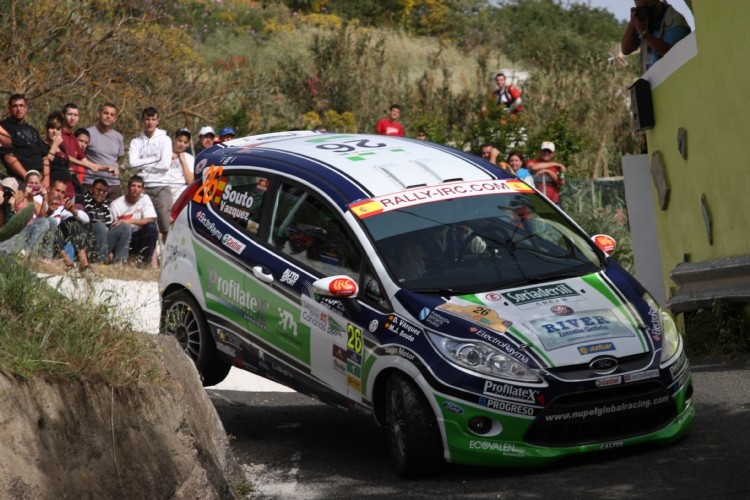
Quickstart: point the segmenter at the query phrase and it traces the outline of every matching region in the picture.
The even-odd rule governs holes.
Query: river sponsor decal
[[[593,340],[632,337],[636,336],[631,330],[620,322],[610,310],[592,310],[573,315],[562,319],[555,316],[547,317],[530,321],[545,350],[549,351]]]
[[[458,316],[463,317],[492,330],[503,334],[513,323],[499,316],[498,312],[488,307],[472,303],[462,304],[457,302],[457,298],[451,301],[440,305],[436,308],[442,311],[452,313]]]
[[[546,305],[553,305],[565,302],[574,302],[586,300],[585,298],[566,283],[560,283],[552,285],[540,285],[516,290],[509,292],[503,292],[502,296],[512,304],[521,309],[526,309],[535,308]]]

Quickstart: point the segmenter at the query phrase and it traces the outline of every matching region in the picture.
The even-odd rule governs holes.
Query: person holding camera
[[[628,55],[640,49],[642,73],[646,71],[678,42],[689,34],[691,30],[683,15],[678,12],[664,0],[634,0],[635,5],[631,10],[631,17],[621,41],[621,49],[624,55]]]

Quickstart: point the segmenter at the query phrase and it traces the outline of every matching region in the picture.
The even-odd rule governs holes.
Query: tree
[[[81,0],[73,2],[61,2],[49,0],[0,0],[0,8],[9,15],[0,17],[0,54],[4,54],[3,70],[0,74],[0,88],[6,97],[13,93],[24,93],[32,104],[31,121],[40,123],[49,111],[58,109],[66,102],[73,101],[90,114],[82,120],[93,119],[93,114],[98,105],[106,101],[116,103],[121,110],[118,126],[126,137],[134,135],[139,128],[140,110],[149,105],[160,110],[163,127],[185,126],[185,114],[203,117],[213,116],[220,103],[220,96],[235,82],[230,78],[212,83],[211,92],[204,92],[204,85],[212,78],[193,48],[193,43],[183,30],[169,26],[167,17],[158,13],[142,11],[129,2],[100,0]]]

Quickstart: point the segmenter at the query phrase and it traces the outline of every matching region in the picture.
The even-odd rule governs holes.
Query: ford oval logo
[[[616,358],[609,356],[603,356],[596,358],[590,362],[589,366],[591,370],[599,374],[609,374],[615,371],[618,366],[618,362]]]

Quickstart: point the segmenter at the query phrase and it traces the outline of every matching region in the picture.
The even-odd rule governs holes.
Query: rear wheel
[[[386,390],[386,426],[390,455],[398,476],[406,478],[425,476],[438,473],[444,463],[442,441],[435,416],[425,397],[413,381],[402,373],[392,373],[389,378]]]
[[[201,308],[193,297],[184,290],[164,297],[163,301],[161,323],[163,333],[174,336],[183,349],[194,362],[201,376],[203,386],[214,386],[225,379],[232,365],[222,360],[218,356],[215,343]]]

